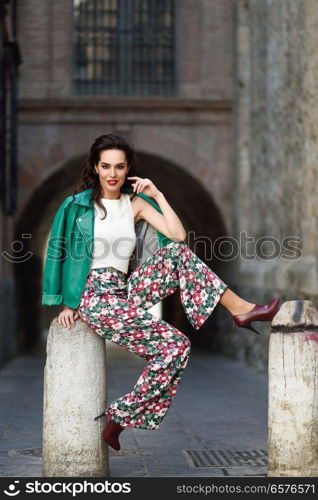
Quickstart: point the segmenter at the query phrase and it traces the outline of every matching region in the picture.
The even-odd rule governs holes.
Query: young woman
[[[246,301],[234,293],[185,243],[186,233],[181,221],[169,204],[164,195],[150,179],[136,175],[134,150],[123,137],[110,134],[98,137],[93,144],[83,169],[81,186],[76,194],[67,198],[59,209],[54,221],[51,236],[60,236],[68,241],[64,249],[75,250],[75,238],[68,237],[70,233],[78,231],[84,238],[86,245],[90,238],[93,242],[93,251],[81,260],[72,259],[68,256],[62,267],[56,258],[53,262],[47,258],[44,274],[44,287],[42,304],[63,304],[63,309],[58,318],[60,325],[70,328],[79,317],[97,334],[144,358],[148,363],[131,392],[111,403],[95,420],[103,416],[109,417],[103,432],[104,440],[116,450],[120,449],[119,434],[126,426],[150,430],[159,428],[171,404],[188,361],[190,350],[190,342],[187,336],[168,323],[151,314],[148,309],[165,297],[179,289],[181,301],[187,317],[194,328],[199,329],[219,302],[229,311],[236,325],[248,328],[258,333],[251,325],[252,321],[271,321],[278,310],[280,299],[274,299],[267,306]],[[129,266],[137,241],[135,229],[141,220],[154,229],[157,246],[144,261],[132,270]]]

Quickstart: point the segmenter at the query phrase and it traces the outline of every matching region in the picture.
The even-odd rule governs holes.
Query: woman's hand
[[[132,184],[134,191],[138,193],[142,191],[145,195],[149,196],[154,198],[160,194],[160,192],[151,180],[147,178],[143,178],[136,176],[132,176],[134,177],[126,177],[129,179],[135,180],[135,183]]]
[[[69,328],[74,326],[74,320],[78,319],[79,315],[77,309],[72,309],[66,306],[62,306],[64,307],[63,311],[61,311],[58,317],[58,321],[61,326],[67,327]]]

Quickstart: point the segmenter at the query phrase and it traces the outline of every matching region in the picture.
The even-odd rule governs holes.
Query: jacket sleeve
[[[69,198],[66,198],[58,209],[53,220],[50,235],[48,241],[44,268],[42,290],[42,305],[59,305],[63,304],[62,287],[62,264],[66,257],[66,242],[65,233],[67,213],[67,206],[69,202]]]

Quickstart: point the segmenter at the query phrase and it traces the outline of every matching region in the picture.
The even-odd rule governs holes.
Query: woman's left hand
[[[135,183],[132,184],[133,187],[135,192],[138,193],[142,192],[144,194],[151,197],[155,198],[160,192],[151,180],[147,178],[143,178],[136,176],[132,176],[134,177],[127,177],[128,179],[135,180]]]

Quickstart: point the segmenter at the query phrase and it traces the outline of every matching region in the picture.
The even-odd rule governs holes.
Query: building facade
[[[175,209],[187,229],[189,246],[236,291],[250,301],[261,302],[279,294],[283,298],[309,298],[318,294],[315,278],[316,200],[313,192],[317,175],[314,146],[316,98],[314,87],[314,51],[307,36],[314,33],[315,14],[312,2],[294,1],[277,4],[263,0],[161,0],[25,0],[16,4],[16,35],[21,51],[22,62],[19,67],[17,165],[17,205],[12,214],[3,214],[2,247],[8,250],[14,239],[22,243],[22,262],[2,260],[1,271],[6,278],[6,310],[9,317],[16,317],[17,325],[10,324],[2,338],[3,360],[34,344],[60,309],[41,307],[41,287],[44,253],[52,219],[60,202],[77,187],[80,169],[94,139],[104,133],[114,133],[125,136],[134,145],[143,175],[152,179]],[[199,332],[194,333],[186,322],[178,298],[176,293],[164,301],[163,317],[189,335],[194,343],[242,359],[262,370],[266,370],[268,324],[261,339],[256,339],[249,332],[234,328],[230,317],[220,306]],[[288,236],[304,237],[306,250],[300,259],[264,258],[242,259],[241,233],[256,239],[271,235],[279,241]],[[224,249],[219,243],[216,253],[213,244],[224,238],[231,242],[222,259],[214,257]],[[304,50],[292,51],[301,32]],[[278,19],[282,20],[286,30],[280,31]],[[296,79],[289,81],[289,69]],[[291,102],[298,103],[291,113]]]

